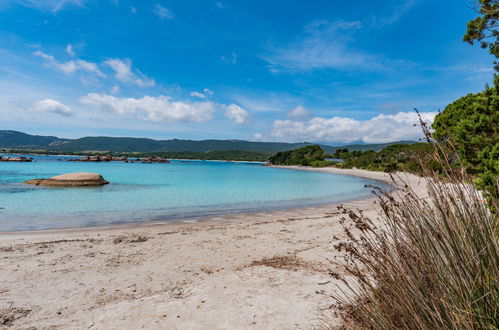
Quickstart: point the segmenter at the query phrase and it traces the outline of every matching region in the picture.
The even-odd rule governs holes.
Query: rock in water
[[[64,174],[44,179],[38,179],[30,180],[23,182],[26,184],[35,185],[39,185],[53,187],[82,187],[101,186],[109,183],[101,175],[93,173],[86,173],[72,173]]]

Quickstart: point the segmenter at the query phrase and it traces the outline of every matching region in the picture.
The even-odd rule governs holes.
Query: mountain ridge
[[[412,141],[396,141],[388,143],[374,144],[356,144],[340,146],[334,146],[317,143],[304,142],[296,143],[274,142],[258,142],[233,139],[221,140],[212,139],[202,140],[175,139],[163,140],[156,140],[148,138],[120,137],[91,136],[74,139],[59,138],[55,136],[48,136],[34,135],[12,130],[0,130],[0,148],[5,149],[34,150],[44,150],[52,152],[86,152],[90,151],[109,152],[138,152],[142,153],[159,152],[178,152],[182,151],[199,152],[207,152],[225,150],[253,151],[272,154],[281,151],[286,151],[303,147],[308,145],[319,144],[326,153],[332,153],[339,148],[347,148],[351,150],[373,150],[377,151],[389,145],[400,143],[405,144],[416,143]]]

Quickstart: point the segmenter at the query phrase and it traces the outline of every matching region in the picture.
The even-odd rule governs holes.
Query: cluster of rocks
[[[169,163],[169,160],[159,157],[152,157],[142,158],[130,159],[125,156],[118,157],[114,157],[110,155],[102,156],[97,155],[95,156],[85,156],[80,158],[68,159],[68,161],[72,161],[93,162],[103,162],[120,161],[128,163],[128,162],[135,163],[133,162],[150,163]]]
[[[97,155],[95,156],[85,156],[81,158],[68,159],[68,161],[77,161],[96,162],[102,162],[119,161],[128,162],[128,157],[124,156],[120,157],[114,157],[110,155],[102,156]]]
[[[17,157],[1,156],[0,157],[0,161],[7,162],[32,162],[33,160],[33,158],[29,158],[21,156]]]
[[[23,183],[33,185],[39,186],[58,187],[84,187],[101,186],[109,183],[101,175],[93,173],[87,173],[83,172],[81,173],[72,173],[64,174],[56,176],[49,178],[28,180]]]

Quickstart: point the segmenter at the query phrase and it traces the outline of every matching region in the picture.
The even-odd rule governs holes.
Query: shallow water
[[[131,223],[149,221],[165,221],[222,214],[305,207],[366,197],[370,195],[370,189],[363,187],[367,184],[381,185],[377,181],[349,176],[303,171],[276,169],[254,164],[206,161],[176,161],[166,164],[67,162],[67,157],[55,156],[33,156],[36,161],[31,163],[16,163],[0,162],[0,231],[46,229]],[[100,174],[112,184],[93,188],[53,188],[29,186],[20,183],[29,179],[49,177],[69,172],[94,172]]]

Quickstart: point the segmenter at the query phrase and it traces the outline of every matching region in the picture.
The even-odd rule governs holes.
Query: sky
[[[421,110],[424,121],[431,122],[438,111],[461,96],[483,90],[486,83],[493,80],[492,58],[486,50],[461,42],[466,22],[475,17],[470,0],[359,0],[355,1],[193,0],[0,0],[0,129],[20,130],[27,133],[72,138],[87,136],[123,136],[162,139],[236,139],[257,141],[318,142],[330,144],[365,143],[381,143],[402,140],[416,140],[421,137],[414,108]]]

